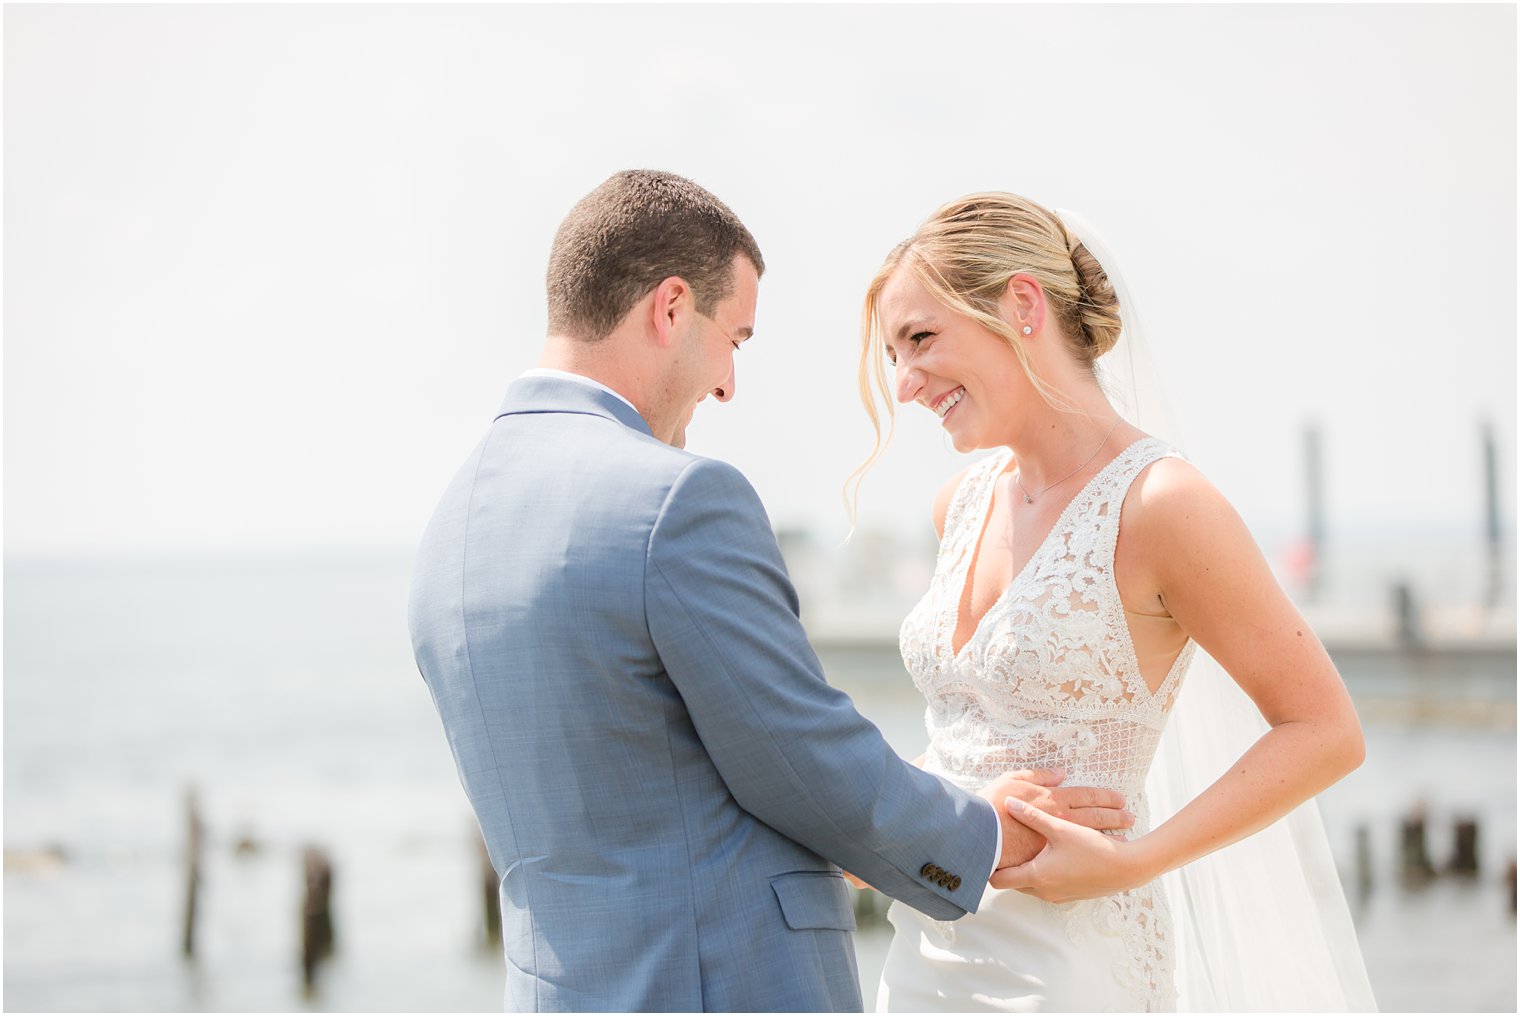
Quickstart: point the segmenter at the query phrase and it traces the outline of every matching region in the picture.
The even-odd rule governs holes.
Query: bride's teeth
[[[965,393],[964,389],[960,389],[943,400],[936,408],[937,415],[942,418],[962,399]]]

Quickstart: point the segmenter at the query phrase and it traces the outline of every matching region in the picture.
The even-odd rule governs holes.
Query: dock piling
[[[196,790],[190,785],[185,792],[186,826],[187,833],[185,859],[186,863],[186,883],[183,922],[182,953],[187,959],[195,956],[195,934],[199,888],[201,881],[201,862],[204,840],[204,825],[200,815]]]
[[[302,968],[304,990],[309,994],[314,990],[316,971],[319,962],[331,955],[334,949],[334,931],[331,913],[331,892],[333,877],[333,866],[325,851],[313,846],[304,850],[305,892],[301,914]]]
[[[1370,898],[1373,886],[1371,832],[1369,827],[1365,822],[1356,827],[1355,836],[1356,880],[1358,903],[1364,905]]]
[[[1476,876],[1479,872],[1478,846],[1479,838],[1479,823],[1475,817],[1465,816],[1457,819],[1454,825],[1454,851],[1446,867],[1446,873],[1468,877]]]
[[[501,933],[500,880],[489,855],[488,849],[483,838],[479,838],[477,842],[480,865],[479,869],[481,881],[483,925],[483,947],[494,948],[501,945]]]
[[[1427,829],[1426,814],[1423,804],[1416,804],[1401,822],[1401,840],[1400,865],[1401,877],[1406,886],[1415,887],[1422,885],[1434,877],[1435,871],[1428,854],[1426,833]]]

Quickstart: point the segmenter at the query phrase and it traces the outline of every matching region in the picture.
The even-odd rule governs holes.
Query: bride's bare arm
[[[1240,517],[1217,490],[1185,462],[1158,462],[1146,479],[1143,497],[1126,505],[1126,538],[1138,541],[1161,603],[1178,624],[1238,682],[1271,727],[1223,776],[1159,828],[1131,842],[1118,841],[1013,805],[1009,810],[1050,842],[1046,849],[1029,863],[995,873],[991,883],[997,888],[1019,888],[1052,902],[1094,897],[1141,885],[1165,872],[1258,831],[1355,769],[1365,756],[1361,728],[1349,696],[1328,654],[1276,581]]]

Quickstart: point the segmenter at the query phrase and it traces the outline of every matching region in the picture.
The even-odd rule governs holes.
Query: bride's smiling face
[[[898,268],[882,288],[877,305],[885,352],[895,371],[895,396],[900,403],[918,403],[938,416],[956,449],[963,452],[1008,444],[1011,418],[1020,400],[1035,394],[1018,356],[1005,340],[976,321],[945,307],[906,266]]]

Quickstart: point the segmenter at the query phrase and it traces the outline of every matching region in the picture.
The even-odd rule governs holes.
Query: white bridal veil
[[[1304,1011],[1375,1011],[1376,1005],[1316,801],[1310,800],[1265,830],[1163,876],[1162,881],[1173,913],[1179,1010],[1190,1012]],[[1157,827],[1221,776],[1268,727],[1253,703],[1218,664],[1199,649],[1183,681],[1144,790],[1152,828]],[[1119,298],[1123,340],[1098,362],[1104,387],[1123,415],[1142,429],[1182,448],[1181,432],[1151,353],[1144,340],[1138,311],[1111,251],[1088,222],[1068,209],[1055,212],[1103,267]]]

